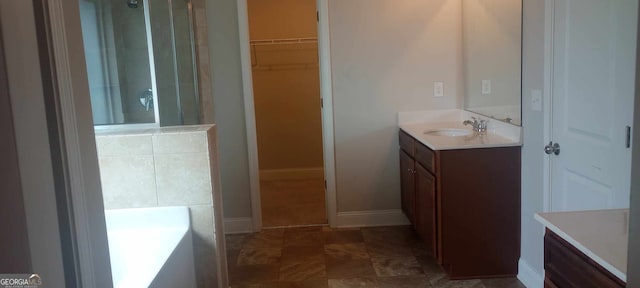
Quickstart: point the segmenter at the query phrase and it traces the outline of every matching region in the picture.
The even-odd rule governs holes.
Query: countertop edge
[[[583,245],[577,240],[563,231],[558,227],[550,222],[545,218],[538,213],[535,213],[533,217],[547,228],[572,245],[578,250],[583,253],[618,278],[626,283],[627,279],[626,274],[621,271],[605,260],[600,257],[594,253],[588,248]]]
[[[417,141],[434,151],[451,150],[476,149],[502,148],[505,147],[521,147],[522,143],[515,141],[515,139],[513,143],[489,144],[477,145],[462,145],[440,146],[436,147],[427,141],[415,135],[409,129],[405,129],[402,125],[398,125],[399,129],[413,137]]]

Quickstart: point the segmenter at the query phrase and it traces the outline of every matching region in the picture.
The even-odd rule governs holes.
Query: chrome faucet
[[[468,120],[463,121],[463,125],[470,125],[473,127],[473,131],[478,132],[486,132],[488,124],[488,120],[481,120],[483,119],[478,120],[477,118],[473,117],[471,117],[473,120],[474,121]]]
[[[150,87],[149,89],[143,92],[139,97],[140,104],[144,107],[146,111],[150,111],[150,110],[153,106],[153,91]]]

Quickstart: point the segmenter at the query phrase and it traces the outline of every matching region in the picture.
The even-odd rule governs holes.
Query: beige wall
[[[411,0],[390,1],[386,0],[330,0],[330,12],[331,42],[337,178],[337,200],[339,212],[370,210],[400,209],[397,112],[404,111],[457,108],[461,106],[459,85],[461,72],[461,5],[460,1],[442,0],[433,1]],[[445,85],[445,97],[432,98],[434,81],[443,81]]]
[[[535,276],[543,277],[543,239],[544,229],[540,223],[533,219],[533,214],[543,210],[544,155],[541,149],[544,145],[544,116],[542,112],[532,111],[530,98],[532,90],[544,90],[544,48],[545,12],[544,1],[532,0],[523,0],[523,77],[522,81],[523,87],[522,91],[523,135],[523,145],[521,154],[522,160],[521,215],[521,262],[529,271],[521,268],[519,272],[525,274],[530,272],[536,274]]]
[[[317,43],[259,46],[252,46],[253,81],[260,170],[307,168],[322,167],[322,132]],[[294,38],[313,38],[317,37],[315,0],[248,0],[250,40]]]
[[[221,180],[225,217],[230,218],[251,217],[251,207],[249,177],[248,156],[241,71],[237,5],[236,0],[206,0],[206,16],[208,27],[209,54],[211,59],[211,73],[214,110],[214,120],[218,129],[218,142],[220,154]]]
[[[108,130],[97,133],[96,139],[105,209],[171,206],[189,206],[193,233],[194,254],[198,287],[217,287],[219,276],[216,269],[220,268],[226,271],[226,265],[216,260],[222,245],[215,240],[221,241],[222,213],[217,195],[218,169],[215,127],[208,125],[200,126],[183,126],[148,130],[113,132]]]
[[[458,84],[461,77],[460,49],[461,37],[460,1],[441,0],[435,1],[406,0],[396,1],[372,0],[330,0],[330,18],[335,122],[338,208],[340,212],[383,209],[400,209],[399,190],[396,114],[400,111],[455,108],[462,107]],[[251,217],[248,160],[240,64],[236,0],[207,0],[207,11],[216,123],[218,127],[223,194],[226,218]],[[433,81],[445,81],[445,97],[432,99]]]

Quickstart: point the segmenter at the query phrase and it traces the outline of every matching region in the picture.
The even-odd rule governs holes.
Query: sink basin
[[[423,134],[437,136],[442,136],[455,137],[471,135],[472,133],[473,132],[465,129],[445,128],[441,128],[443,129],[434,129],[423,132],[425,133]]]

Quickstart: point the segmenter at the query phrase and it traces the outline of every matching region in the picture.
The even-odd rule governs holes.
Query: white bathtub
[[[189,209],[185,207],[160,207],[154,208],[117,209],[105,211],[111,263],[113,284],[115,288],[174,287],[196,287],[192,239],[189,217]]]

